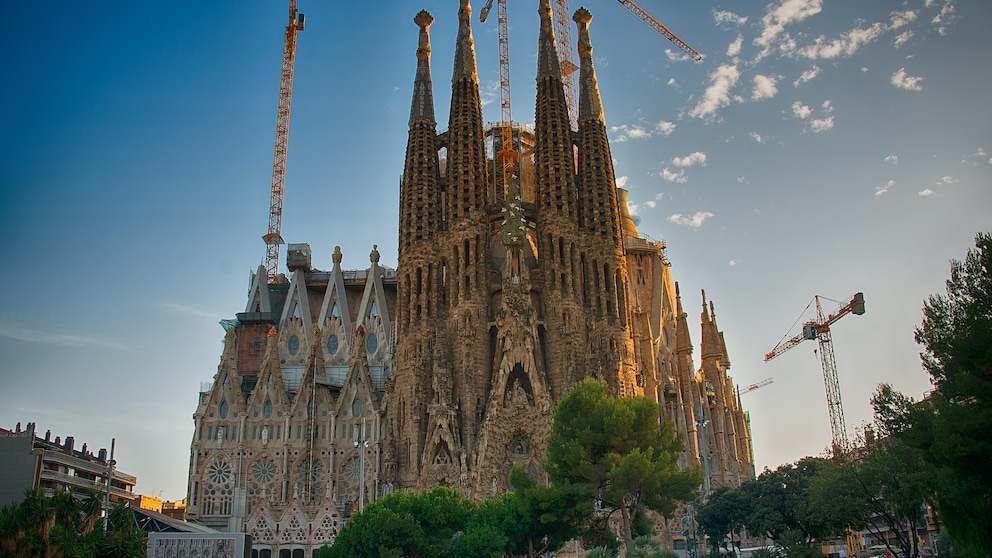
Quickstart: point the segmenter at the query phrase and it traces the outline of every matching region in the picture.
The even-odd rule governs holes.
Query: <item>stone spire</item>
[[[419,122],[428,123],[432,125],[436,123],[435,118],[432,91],[432,83],[430,65],[431,46],[430,41],[429,29],[434,20],[431,14],[425,10],[421,10],[413,20],[420,27],[417,55],[418,65],[414,85],[414,90],[410,118],[410,127]]]
[[[705,290],[702,290],[701,335],[701,358],[706,359],[714,358],[720,359],[723,352],[721,344],[722,343],[720,334],[715,325],[715,316],[711,317],[706,298]]]
[[[580,89],[578,119],[578,140],[579,150],[578,183],[580,214],[579,226],[583,230],[614,243],[617,251],[622,255],[624,241],[613,166],[600,96],[592,59],[592,47],[588,27],[593,18],[587,9],[581,8],[572,16],[578,27],[578,50],[580,62]]]
[[[404,168],[400,186],[399,267],[410,274],[423,264],[423,258],[432,256],[431,244],[434,237],[441,229],[440,198],[441,192],[436,125],[434,115],[430,66],[430,45],[429,28],[435,19],[426,11],[420,11],[413,20],[420,28],[417,54],[418,66],[415,79]],[[423,304],[423,300],[399,300],[400,327],[402,331],[418,316],[411,309]]]
[[[584,8],[579,8],[572,16],[577,25],[578,31],[578,54],[580,62],[580,88],[578,110],[578,117],[580,121],[584,118],[595,118],[605,124],[602,105],[592,58],[592,47],[589,32],[589,23],[593,20],[590,12]]]
[[[477,69],[473,36],[471,30],[470,21],[472,12],[469,0],[460,0],[460,6],[458,14],[459,24],[456,46],[452,82],[465,78],[478,82]]]
[[[556,237],[563,233],[574,234],[578,224],[578,204],[576,188],[573,140],[563,87],[552,20],[552,12],[549,0],[541,0],[539,8],[540,23],[535,121],[536,135],[535,158],[539,211],[544,214],[539,220],[547,232]]]
[[[452,80],[452,90],[447,138],[447,213],[446,217],[448,230],[455,231],[483,223],[488,186],[484,128],[473,38],[470,24],[471,8],[468,0],[461,0],[458,15],[459,23]]]

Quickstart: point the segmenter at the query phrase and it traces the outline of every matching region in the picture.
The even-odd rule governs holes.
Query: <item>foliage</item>
[[[592,515],[593,509],[591,498],[592,493],[587,485],[572,483],[564,480],[548,486],[538,483],[518,464],[511,469],[509,480],[515,491],[504,497],[516,504],[517,523],[511,534],[512,547],[508,550],[516,554],[539,555],[559,549],[567,542],[580,535],[583,527]]]
[[[992,462],[992,356],[992,233],[979,233],[975,239],[975,250],[969,250],[964,260],[951,262],[950,278],[946,282],[946,295],[931,295],[924,305],[922,322],[915,332],[915,340],[924,346],[921,358],[935,388],[928,398],[919,403],[889,388],[880,391],[873,400],[876,415],[887,433],[899,437],[908,445],[922,451],[924,459],[935,468],[936,500],[939,512],[961,555],[992,556],[992,530],[987,529],[992,519],[992,471],[987,465]]]
[[[437,487],[425,492],[395,492],[372,502],[360,513],[352,517],[338,535],[328,554],[332,557],[449,557],[455,537],[463,532],[475,507],[472,501],[461,497],[456,491],[446,487]]]
[[[124,501],[117,502],[110,511],[110,524],[108,532],[104,533],[98,521],[101,509],[101,495],[92,489],[79,498],[71,491],[57,486],[49,497],[40,489],[28,489],[22,501],[0,508],[0,556],[16,556],[20,558],[48,557],[57,558],[136,558],[146,555],[146,536],[135,524],[132,512]]]
[[[632,542],[632,521],[637,512],[643,508],[651,509],[663,515],[669,515],[675,510],[677,503],[694,497],[701,483],[701,473],[698,468],[680,472],[676,460],[683,447],[671,423],[662,420],[658,403],[643,397],[616,398],[608,396],[606,384],[590,379],[581,381],[559,401],[555,414],[545,467],[553,484],[565,483],[587,486],[604,509],[611,513],[619,512],[624,547],[629,548]]]

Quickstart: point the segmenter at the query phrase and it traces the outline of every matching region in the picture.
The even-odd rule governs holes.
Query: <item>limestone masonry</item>
[[[662,243],[640,237],[626,210],[625,192],[617,188],[593,63],[587,10],[577,11],[580,75],[578,130],[571,129],[560,72],[548,1],[541,0],[535,127],[514,126],[514,146],[520,158],[518,171],[505,181],[492,153],[501,149],[499,130],[487,130],[483,122],[468,0],[461,0],[448,129],[440,134],[435,123],[430,62],[430,14],[421,11],[414,20],[420,29],[406,157],[400,187],[398,270],[382,267],[374,247],[366,270],[342,270],[343,255],[336,248],[331,271],[312,270],[309,245],[288,245],[288,276],[269,284],[264,267],[254,274],[245,310],[226,322],[225,347],[213,383],[201,390],[191,449],[187,517],[225,531],[251,533],[256,550],[311,550],[332,541],[344,521],[366,503],[393,490],[448,485],[477,500],[506,492],[509,468],[520,462],[538,479],[556,401],[576,382],[589,376],[605,381],[616,395],[643,395],[657,400],[686,443],[681,466],[702,463],[704,440],[711,485],[736,484],[755,476],[748,425],[728,371],[730,362],[712,303],[702,298],[700,367],[695,366],[687,316]]]

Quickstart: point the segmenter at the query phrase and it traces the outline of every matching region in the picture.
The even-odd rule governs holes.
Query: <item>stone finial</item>
[[[417,122],[427,122],[434,123],[434,113],[430,64],[431,48],[429,32],[429,27],[434,21],[433,16],[425,10],[421,10],[413,20],[420,29],[416,56],[418,61],[413,93],[410,117],[410,126]]]
[[[320,338],[321,333],[321,329],[318,325],[314,325],[312,329],[312,336],[315,340]]]
[[[578,34],[577,50],[580,62],[580,95],[578,109],[578,116],[580,120],[587,117],[594,117],[604,123],[602,104],[592,58],[593,51],[589,31],[589,25],[593,18],[591,13],[584,8],[580,8],[573,14],[573,21],[577,23]]]
[[[370,262],[377,265],[380,259],[380,254],[377,249],[377,244],[374,244],[372,250],[370,254]]]
[[[429,60],[431,51],[429,35],[429,26],[435,21],[432,15],[425,10],[422,10],[415,16],[414,21],[420,29],[419,42],[417,53],[418,60]]]
[[[278,338],[278,333],[277,329],[273,326],[268,331],[268,336],[270,339],[274,339]]]
[[[341,264],[343,257],[340,246],[336,246],[332,255],[332,260],[334,264]]]

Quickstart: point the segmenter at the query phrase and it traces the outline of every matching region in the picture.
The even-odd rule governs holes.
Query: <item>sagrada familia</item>
[[[518,171],[504,180],[491,146],[500,147],[499,130],[486,129],[483,120],[468,0],[460,0],[448,131],[436,130],[430,61],[432,16],[423,10],[414,19],[420,30],[406,153],[401,180],[397,270],[381,266],[374,247],[367,269],[343,270],[343,254],[335,248],[331,271],[313,269],[308,244],[290,244],[287,251],[288,274],[269,282],[264,266],[253,275],[244,311],[225,323],[225,345],[213,383],[201,389],[191,447],[187,516],[216,529],[251,533],[260,557],[306,555],[332,540],[347,518],[367,503],[391,491],[447,485],[476,500],[505,493],[509,469],[519,462],[538,479],[556,402],[580,379],[602,379],[616,396],[645,396],[658,401],[684,441],[683,467],[706,463],[711,485],[736,484],[755,476],[748,421],[728,372],[730,361],[712,304],[702,297],[700,366],[695,366],[688,318],[662,242],[640,237],[628,213],[624,190],[617,188],[592,56],[588,10],[576,11],[580,65],[577,131],[570,125],[548,0],[541,0],[535,128],[513,125],[513,149],[519,153]]]

